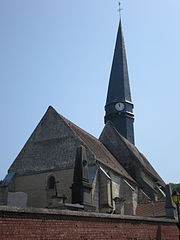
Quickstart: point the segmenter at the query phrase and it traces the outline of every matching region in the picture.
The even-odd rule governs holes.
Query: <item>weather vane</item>
[[[123,9],[121,7],[121,2],[118,2],[119,6],[118,13],[119,11],[119,16],[121,19],[121,12]]]

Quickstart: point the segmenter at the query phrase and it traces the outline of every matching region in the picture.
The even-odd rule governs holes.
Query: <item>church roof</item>
[[[166,212],[165,203],[166,205],[165,201],[157,201],[152,204],[152,202],[144,203],[138,203],[137,205],[136,214],[137,216],[150,217],[166,217]]]
[[[107,167],[118,173],[124,177],[132,181],[132,182],[136,182],[135,181],[127,172],[122,166],[116,159],[102,143],[96,138],[79,127],[70,121],[63,117],[64,116],[59,115],[60,117],[64,119],[64,120],[70,127],[82,140],[90,149],[95,155],[96,159],[101,163]]]
[[[112,154],[120,159],[117,160],[121,161],[121,159],[126,159],[126,162],[130,161],[129,162],[137,164],[142,167],[145,171],[146,172],[156,180],[164,187],[165,185],[164,181],[161,178],[146,158],[135,146],[135,145],[131,143],[119,133],[110,121],[108,121],[105,126],[102,132],[100,137],[100,141],[110,150],[111,147],[111,152]]]

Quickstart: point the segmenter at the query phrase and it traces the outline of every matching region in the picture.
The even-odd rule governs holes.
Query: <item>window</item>
[[[55,183],[56,185],[55,181],[55,177],[54,176],[50,176],[48,180],[48,189],[55,189]]]

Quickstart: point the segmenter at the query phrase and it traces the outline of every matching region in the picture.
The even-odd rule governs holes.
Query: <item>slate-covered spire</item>
[[[129,82],[128,69],[126,55],[124,40],[123,34],[122,31],[122,27],[121,20],[120,20],[118,32],[116,42],[113,60],[110,77],[109,83],[108,92],[106,103],[106,105],[110,104],[112,101],[116,101],[116,100],[120,101],[124,101],[126,100],[131,102],[131,96]]]
[[[118,31],[115,48],[109,83],[108,91],[105,109],[106,111],[105,120],[105,124],[107,121],[111,121],[119,132],[132,143],[134,144],[134,133],[133,120],[134,122],[133,105],[131,99],[131,95],[129,81],[127,61],[123,34],[122,31],[122,25],[120,20]]]

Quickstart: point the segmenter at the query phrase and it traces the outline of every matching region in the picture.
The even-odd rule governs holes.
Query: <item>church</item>
[[[134,136],[134,122],[133,103],[132,103],[125,46],[122,29],[122,24],[120,19],[114,53],[110,77],[105,108],[104,127],[98,139],[79,127],[56,111],[52,106],[49,107],[30,137],[10,167],[6,176],[0,185],[0,205],[41,208],[69,209],[79,211],[91,211],[103,213],[165,217],[165,183],[143,154],[139,151],[135,145]],[[142,206],[145,209],[150,211],[142,210]]]

